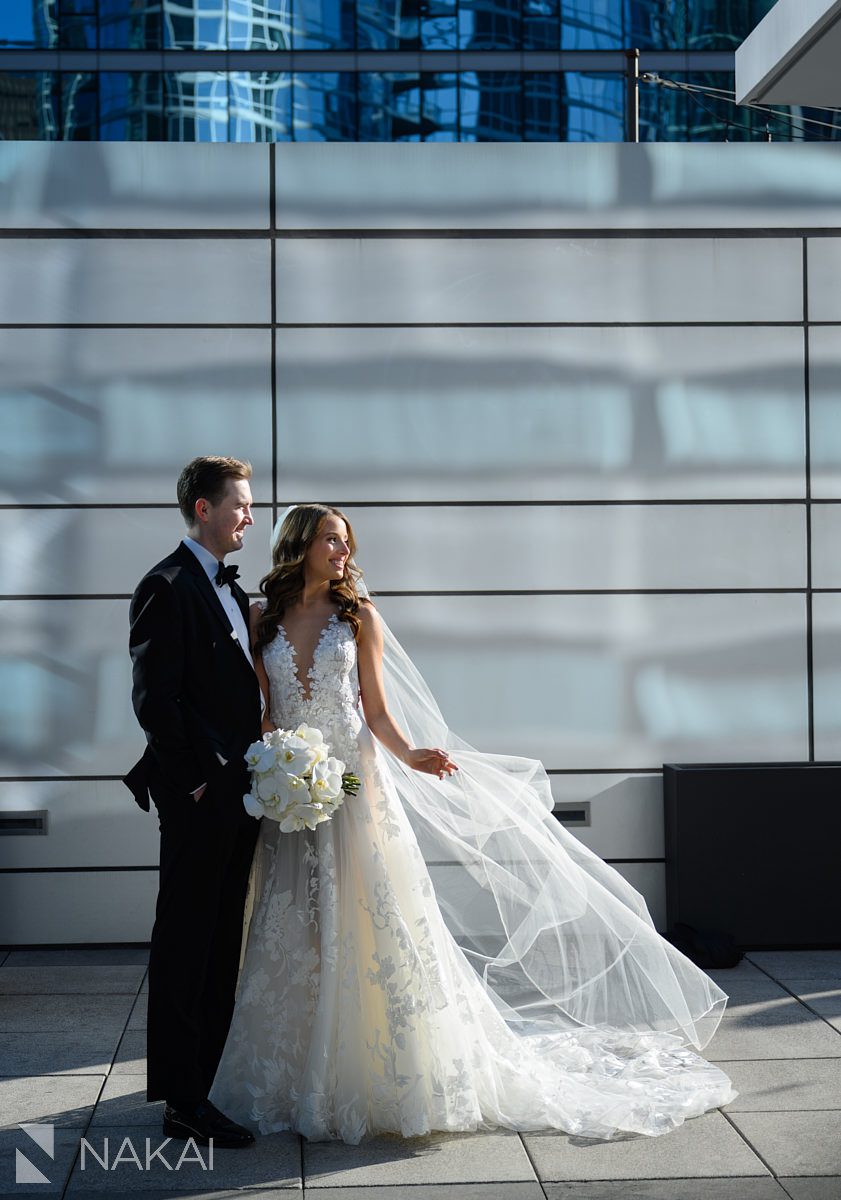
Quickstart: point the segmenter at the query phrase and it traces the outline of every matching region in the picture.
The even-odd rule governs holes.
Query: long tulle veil
[[[656,931],[643,897],[617,872],[575,838],[555,819],[549,779],[540,761],[476,750],[450,730],[424,679],[380,614],[384,638],[383,674],[389,710],[414,746],[443,746],[458,764],[460,771],[445,780],[413,771],[384,749],[380,749],[422,850],[444,920],[507,1024],[530,1034],[604,1030],[669,1035],[700,1049],[709,1042],[722,1016],[728,998],[719,986]],[[285,512],[273,530],[272,546],[279,535]]]

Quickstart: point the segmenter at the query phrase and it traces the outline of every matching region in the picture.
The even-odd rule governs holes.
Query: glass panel
[[[32,511],[0,510],[0,527],[7,536],[0,552],[7,594],[34,595],[131,595],[144,571],[173,551],[186,532],[178,509],[79,509],[71,507]],[[254,510],[254,526],[247,531],[242,552],[229,559],[240,569],[242,586],[253,593],[269,566],[268,546],[271,529],[271,510]],[[176,469],[171,473],[171,491],[175,487]]]
[[[333,495],[352,500],[497,499],[554,499],[798,497],[805,496],[805,426],[802,331],[796,328],[496,329],[298,329],[278,332],[278,463],[285,495],[312,498]],[[841,472],[841,418],[834,394],[826,406],[836,432],[836,480]],[[331,429],[345,453],[337,460],[325,431]],[[295,451],[302,443],[310,447],[305,460]]]
[[[180,72],[164,74],[164,109],[167,141],[224,142],[228,141],[228,80],[225,72]]]
[[[104,140],[121,141],[158,141],[164,136],[162,78],[158,72],[130,73],[104,72],[99,74],[99,137]]]
[[[5,0],[0,9],[0,48],[23,48],[50,47],[58,44],[58,24],[56,12],[56,0]]]
[[[295,0],[293,12],[293,49],[353,49],[355,45],[355,0]]]
[[[622,141],[625,136],[625,80],[621,75],[602,73],[588,73],[567,71],[560,76],[562,110],[560,139],[571,142]]]
[[[226,49],[227,33],[226,9],[228,0],[186,0],[163,0],[164,48],[203,49]]]
[[[71,73],[63,72],[61,76],[60,105],[60,136],[63,141],[87,141],[96,140],[98,133],[98,81],[96,76],[90,73]]]
[[[289,141],[292,136],[292,77],[290,73],[272,72],[241,72],[229,74],[230,98],[229,121],[229,140],[236,143]]]
[[[276,0],[227,0],[227,43],[230,50],[261,50],[292,49],[291,3],[281,4]]]
[[[0,76],[0,138],[4,143],[40,140],[52,141],[60,137],[58,86],[58,72],[21,72],[1,71]],[[6,188],[0,188],[0,204]]]
[[[769,112],[735,105],[734,76],[732,72],[685,73],[672,71],[640,84],[640,136],[642,141],[679,141],[710,142],[836,140],[841,137],[841,116],[833,116],[831,111],[774,104]]]
[[[597,49],[735,49],[771,7],[775,0],[752,0],[748,3],[723,3],[719,0],[676,0],[667,4],[660,0],[623,0],[622,4],[611,0],[564,0],[562,8],[562,44],[565,49]]]
[[[654,925],[658,931],[663,932],[668,929],[666,902],[666,868],[664,863],[617,863],[614,868],[644,897]]]
[[[161,0],[99,0],[99,49],[159,49],[162,44]]]
[[[271,500],[271,430],[270,333],[266,331],[223,330],[0,330],[0,470],[2,503],[46,503],[173,502],[176,479],[183,465],[196,454],[195,428],[202,427],[208,446],[219,446],[253,464],[252,492],[257,500]]]
[[[560,32],[560,20],[559,16],[560,0],[523,0],[522,13],[522,36],[523,48],[527,50],[557,50],[559,46]]]
[[[123,782],[99,780],[71,781],[4,782],[2,809],[14,811],[48,810],[48,831],[46,836],[11,837],[4,840],[4,866],[15,867],[156,865],[159,859],[158,823],[133,804]]]
[[[426,49],[456,49],[458,44],[457,11],[456,0],[422,0],[421,7],[420,30],[421,48]]]
[[[813,596],[812,606],[813,622],[814,695],[815,753],[818,760],[841,761],[841,597],[837,594],[818,594]]]
[[[480,141],[520,141],[522,137],[521,92],[521,77],[520,72],[463,72],[459,79],[460,140],[464,142]]]
[[[420,77],[419,73],[359,73],[358,78],[359,100],[359,137],[361,141],[419,141],[421,136],[421,98]]]
[[[558,73],[526,73],[523,78],[523,107],[524,119],[523,140],[528,141],[538,141],[557,142],[561,137],[561,121],[560,78]]]
[[[95,16],[66,16],[62,15],[59,28],[59,48],[67,50],[95,50],[97,46],[97,26]]]
[[[249,244],[238,240],[75,240],[70,243],[10,238],[4,245],[4,276],[0,296],[0,322],[72,323],[172,323],[177,324],[219,322],[256,323],[270,320],[270,259],[268,243]]]
[[[809,333],[810,357],[810,426],[812,495],[819,498],[841,498],[841,406],[839,402],[839,379],[841,375],[841,329],[830,327],[811,327]],[[835,246],[830,254],[825,278],[813,280],[814,271],[823,274],[824,239],[810,243],[810,299],[813,305],[817,299],[831,303],[837,282],[831,284],[833,260],[841,265],[841,256]]]
[[[355,73],[332,73],[300,72],[294,75],[293,92],[294,136],[295,141],[354,141],[357,135],[357,78]]]
[[[605,858],[636,857],[663,857],[665,852],[664,838],[662,777],[660,773],[648,775],[636,774],[551,775],[552,792],[556,805],[590,803],[590,827],[577,826],[570,829],[571,833],[596,853]]]
[[[288,240],[278,245],[278,320],[302,323],[516,321],[520,322],[798,320],[802,312],[802,250],[796,239],[752,238],[586,239],[436,239],[434,235],[420,239],[337,239]]]
[[[436,73],[424,72],[422,76],[423,140],[429,142],[454,142],[459,140],[458,76],[453,73]]]
[[[841,542],[841,505],[813,503],[811,507],[812,559],[812,585],[817,588],[832,588],[841,589],[841,560],[838,553]]]
[[[389,0],[385,3],[380,3],[375,0],[357,0],[357,49],[377,49],[410,50],[419,46],[419,0]]]
[[[487,49],[492,50],[517,49],[521,48],[521,0],[458,0],[458,45],[460,49],[469,50]]]
[[[751,588],[805,587],[805,513],[802,506],[760,505],[600,506],[522,507],[412,507],[347,509],[359,546],[359,558],[373,591],[492,591],[504,586],[520,590],[612,589]],[[25,528],[26,522],[15,515],[13,528]],[[505,563],[505,579],[500,578],[500,563]],[[16,566],[12,577],[22,574]]]
[[[807,757],[805,598],[801,595],[729,595],[692,596],[482,597],[381,597],[376,603],[430,684],[452,728],[480,749],[539,757],[548,768],[651,767],[666,761],[787,761]]]

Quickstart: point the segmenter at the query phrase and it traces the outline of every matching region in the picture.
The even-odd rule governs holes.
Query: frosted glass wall
[[[118,780],[143,747],[131,710],[126,605],[139,576],[182,536],[173,487],[181,465],[196,453],[231,453],[253,461],[257,521],[238,564],[252,592],[265,568],[273,510],[294,500],[323,499],[346,507],[360,543],[360,562],[386,616],[426,674],[453,726],[480,747],[539,756],[551,772],[558,805],[590,803],[590,825],[573,830],[643,891],[662,924],[665,882],[660,772],[663,762],[841,759],[841,413],[840,166],[829,146],[267,146],[7,144],[0,147],[0,593],[0,808],[49,811],[47,836],[2,836],[0,943],[146,941],[156,886],[157,821],[139,812]]]

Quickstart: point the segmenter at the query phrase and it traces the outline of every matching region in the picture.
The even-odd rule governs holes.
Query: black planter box
[[[729,933],[742,948],[836,948],[841,946],[841,762],[767,764],[664,764],[664,804],[666,859],[667,913],[669,929],[677,922]]]

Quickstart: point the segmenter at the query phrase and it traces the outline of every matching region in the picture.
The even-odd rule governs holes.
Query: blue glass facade
[[[840,135],[833,114],[781,109],[778,115],[737,107],[725,93],[733,89],[733,52],[774,0],[701,0],[385,0],[44,0],[5,0],[0,16],[0,137],[7,139],[247,141],[614,141],[628,137],[626,50],[640,49],[640,141],[833,139]],[[721,94],[664,86],[650,76],[698,88],[722,88]],[[802,122],[811,115],[827,121],[826,127]]]

